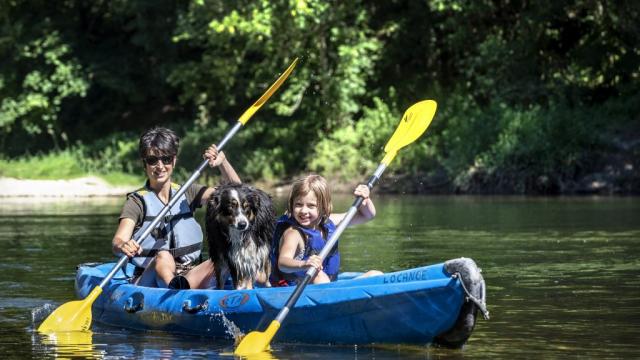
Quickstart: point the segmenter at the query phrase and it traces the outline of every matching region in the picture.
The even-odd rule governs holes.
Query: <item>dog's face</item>
[[[249,191],[244,188],[223,188],[213,196],[211,205],[216,206],[216,219],[219,223],[242,232],[248,230],[253,222],[255,217],[257,206],[256,202],[257,198]]]
[[[270,272],[270,244],[273,236],[275,224],[275,210],[270,196],[263,191],[244,184],[222,184],[215,189],[207,204],[206,226],[210,257],[216,261],[216,277],[219,289],[224,283],[224,275],[226,270],[230,273],[237,289],[246,288],[252,288],[252,284],[261,276],[264,280],[268,279]]]

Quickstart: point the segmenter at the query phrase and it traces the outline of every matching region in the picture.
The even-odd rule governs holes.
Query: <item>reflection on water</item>
[[[557,358],[563,357],[608,358],[634,358],[639,354],[640,320],[640,198],[425,197],[376,196],[378,215],[373,222],[347,230],[340,240],[344,271],[375,269],[390,271],[439,262],[462,256],[473,258],[483,270],[492,320],[479,322],[467,345],[460,351],[421,346],[388,345],[384,346],[333,346],[272,343],[271,357],[287,359],[308,358],[360,359]],[[3,359],[48,358],[106,358],[166,359],[232,358],[233,341],[164,333],[144,332],[115,328],[93,323],[92,333],[46,338],[34,332],[37,323],[55,307],[74,299],[74,268],[79,263],[113,261],[110,243],[123,199],[95,199],[88,201],[35,201],[3,199],[0,203],[0,287],[0,354]],[[352,201],[349,197],[336,197],[334,209],[347,209]]]
[[[262,352],[241,357],[243,358],[241,359],[252,360],[277,360],[278,358],[270,351],[262,351]],[[222,353],[219,355],[227,357],[234,357],[233,352],[228,352],[230,353]]]
[[[93,333],[90,331],[74,331],[70,332],[58,332],[54,334],[40,334],[33,331],[32,340],[32,345],[35,354],[54,354],[56,358],[72,358],[95,359],[103,359],[106,352],[104,349],[100,349],[93,344]]]

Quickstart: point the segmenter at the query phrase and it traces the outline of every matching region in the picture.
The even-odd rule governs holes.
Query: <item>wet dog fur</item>
[[[206,217],[206,229],[210,258],[215,262],[217,289],[223,289],[225,280],[230,272],[235,289],[251,289],[256,281],[268,286],[271,269],[270,256],[272,239],[275,226],[275,210],[270,196],[263,191],[245,184],[223,184],[217,188],[208,201]]]

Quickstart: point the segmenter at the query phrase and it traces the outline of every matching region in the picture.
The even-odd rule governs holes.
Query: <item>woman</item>
[[[192,184],[169,211],[153,232],[139,244],[132,238],[143,232],[156,216],[179,190],[180,186],[171,182],[171,176],[175,168],[179,146],[179,138],[173,131],[165,128],[155,128],[145,132],[140,138],[139,151],[147,178],[146,185],[128,195],[119,219],[119,225],[112,242],[113,250],[116,255],[126,254],[136,266],[133,280],[138,286],[167,287],[175,289],[207,288],[214,274],[214,265],[210,259],[196,265],[200,257],[202,242],[202,229],[192,215],[194,211],[206,203],[215,188]],[[212,144],[204,153],[211,167],[218,167],[224,179],[231,182],[240,183],[240,179],[222,152],[218,153],[216,146]]]

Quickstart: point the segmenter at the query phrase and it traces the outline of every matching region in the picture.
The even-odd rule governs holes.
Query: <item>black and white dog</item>
[[[233,282],[233,286],[237,289],[251,289],[256,281],[268,286],[271,269],[270,259],[271,245],[275,224],[275,210],[270,196],[261,190],[244,184],[225,184],[218,187],[212,195],[207,204],[206,227],[210,258],[214,261],[216,271],[217,289],[223,289],[225,280],[230,272]]]

